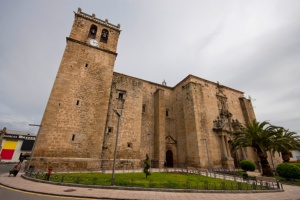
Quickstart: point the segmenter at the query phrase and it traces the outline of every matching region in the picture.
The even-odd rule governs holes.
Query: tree
[[[266,176],[273,176],[273,173],[269,164],[268,159],[267,151],[270,150],[271,145],[273,144],[273,140],[274,136],[276,133],[273,126],[269,123],[265,121],[261,123],[260,123],[255,120],[253,120],[253,122],[249,124],[245,125],[239,130],[232,132],[236,136],[232,143],[232,151],[236,151],[242,147],[252,147],[256,152],[256,153],[260,160],[262,168],[263,175]]]
[[[300,136],[295,132],[291,132],[287,129],[285,129],[282,127],[274,127],[274,130],[276,133],[275,137],[273,139],[273,143],[271,147],[272,152],[273,154],[276,152],[280,152],[282,155],[283,162],[289,162],[290,158],[290,150],[300,150]]]
[[[146,159],[144,161],[144,170],[143,170],[146,176],[146,179],[148,175],[152,175],[151,174],[149,170],[150,166],[148,153],[147,155],[146,153]]]

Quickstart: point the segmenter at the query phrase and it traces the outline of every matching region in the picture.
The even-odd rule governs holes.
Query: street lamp
[[[113,167],[112,176],[111,185],[115,185],[114,180],[115,167],[116,157],[117,151],[118,137],[119,131],[120,121],[121,115],[117,110],[113,109],[113,110],[118,117],[118,122],[117,129],[116,138],[115,145],[114,156]]]
[[[33,148],[32,149],[29,162],[27,169],[28,171],[32,160],[33,154],[35,149],[39,134],[40,130],[42,126],[43,125],[29,124],[29,126],[35,126],[39,127],[36,137]]]
[[[149,139],[150,140],[149,143],[150,143],[149,150],[149,157],[150,163],[149,172],[151,172],[151,133],[148,133]]]
[[[210,169],[210,160],[208,150],[207,139],[206,138],[204,139],[200,139],[204,141],[205,141],[206,148],[208,163],[208,169]]]

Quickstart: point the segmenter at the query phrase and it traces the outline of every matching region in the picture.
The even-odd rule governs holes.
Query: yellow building
[[[1,162],[17,162],[21,159],[19,158],[22,157],[26,159],[30,154],[34,144],[36,136],[35,134],[28,132],[9,130],[7,130],[7,133],[3,136],[2,143],[1,158]]]

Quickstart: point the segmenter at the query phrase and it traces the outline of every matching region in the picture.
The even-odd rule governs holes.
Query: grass
[[[234,181],[212,178],[195,174],[164,173],[158,173],[152,173],[147,179],[144,173],[125,173],[115,174],[115,185],[119,186],[134,187],[157,188],[164,188],[187,189],[197,189],[220,190],[238,190],[266,189],[266,186],[255,186],[245,183],[239,183]],[[51,175],[50,180],[55,182],[74,183],[88,185],[98,185],[107,186],[111,185],[111,174],[97,173],[68,173],[64,174],[55,174]],[[44,179],[46,175],[42,174],[37,177],[40,179]]]

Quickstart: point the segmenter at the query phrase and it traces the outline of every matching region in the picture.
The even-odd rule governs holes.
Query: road
[[[36,193],[26,192],[9,188],[2,185],[0,185],[0,199],[3,200],[59,200],[66,199],[79,200],[83,198],[63,197],[48,195],[34,194]],[[0,174],[8,173],[9,169],[12,169],[15,164],[11,164],[7,165],[2,164],[1,166],[0,164]],[[87,198],[85,198],[83,199],[87,200]],[[23,166],[22,169],[23,171]],[[15,177],[10,177],[13,178]]]

